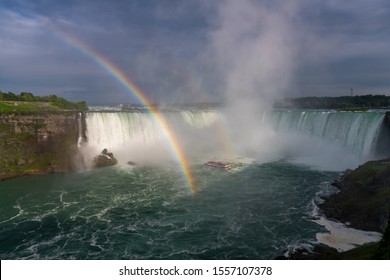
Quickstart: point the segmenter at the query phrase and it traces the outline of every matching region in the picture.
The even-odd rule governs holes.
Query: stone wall
[[[81,156],[78,151],[77,145],[79,136],[80,125],[82,120],[83,115],[77,112],[52,112],[54,113],[36,114],[0,114],[0,179],[10,178],[30,174],[41,174],[52,172],[64,172],[77,169],[83,165]]]

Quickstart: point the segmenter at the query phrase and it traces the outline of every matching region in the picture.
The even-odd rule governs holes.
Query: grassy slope
[[[54,103],[50,102],[32,102],[12,101],[0,101],[0,113],[18,113],[25,114],[38,113],[56,111],[63,111],[64,109],[57,106]]]
[[[54,111],[59,110],[61,109],[55,106],[50,103],[44,102],[32,102],[10,101],[3,101],[1,102],[0,103],[0,113],[36,113],[48,111]]]

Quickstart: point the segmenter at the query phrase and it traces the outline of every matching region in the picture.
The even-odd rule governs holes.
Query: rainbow
[[[56,30],[56,33],[61,35],[60,38],[64,40],[69,44],[79,50],[85,55],[90,58],[105,70],[131,93],[146,107],[158,124],[163,134],[167,140],[172,151],[179,163],[185,180],[192,193],[196,194],[196,186],[183,150],[176,139],[165,118],[159,111],[156,106],[152,104],[144,93],[116,66],[106,58],[83,42],[77,38],[69,34]]]

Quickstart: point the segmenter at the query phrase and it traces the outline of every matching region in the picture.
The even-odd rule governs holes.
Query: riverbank
[[[369,235],[375,236],[377,232],[384,234],[380,241],[367,243],[350,250],[343,251],[336,245],[334,240],[327,242],[325,239],[318,238],[323,242],[315,245],[311,250],[301,248],[289,253],[289,255],[276,258],[279,259],[376,259],[390,259],[390,231],[389,224],[390,218],[389,214],[390,210],[390,159],[383,159],[385,160],[370,161],[360,166],[354,170],[348,170],[333,184],[339,191],[328,197],[323,198],[324,202],[319,205],[319,209],[326,218],[330,220],[328,224],[334,221],[338,221],[344,224],[346,229],[350,228],[353,231],[359,230],[364,231]],[[326,238],[344,239],[343,233],[334,232],[327,226],[330,231]],[[353,246],[359,244],[356,239],[350,236],[350,244],[346,243],[344,244]],[[322,243],[332,245],[332,247],[328,246]]]

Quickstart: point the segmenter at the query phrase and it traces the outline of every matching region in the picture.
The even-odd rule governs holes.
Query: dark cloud
[[[388,75],[390,71],[390,56],[387,51],[390,46],[390,2],[378,0],[372,1],[365,1],[317,1],[305,7],[302,12],[307,23],[315,36],[312,42],[314,51],[308,51],[313,53],[315,64],[303,65],[299,77],[299,90],[296,94],[309,95],[347,95],[351,87],[355,88],[355,94],[390,94],[390,80]]]
[[[241,78],[251,75],[249,71],[261,71],[261,66],[253,63],[256,44],[251,45],[251,37],[262,41],[262,34],[272,37],[272,33],[262,33],[265,27],[276,33],[288,31],[286,41],[275,40],[274,44],[287,44],[273,47],[282,51],[281,60],[274,58],[268,61],[269,65],[278,64],[277,68],[290,77],[284,87],[274,88],[283,95],[333,95],[348,94],[349,88],[354,87],[356,92],[389,94],[390,52],[390,2],[381,0],[363,1],[320,0],[310,1],[295,1],[288,6],[280,1],[211,1],[201,0],[179,1],[126,0],[108,1],[103,0],[91,1],[2,0],[0,7],[0,89],[4,91],[32,91],[36,94],[57,94],[76,100],[86,100],[91,103],[121,103],[136,102],[129,92],[89,57],[67,42],[61,34],[69,34],[81,40],[115,64],[145,92],[155,102],[182,102],[212,100],[220,100],[224,96],[226,77],[219,64],[225,60],[225,66],[232,68],[232,57],[238,57],[248,66],[230,74]],[[281,29],[266,25],[258,9],[245,9],[245,4],[249,7],[262,7],[273,13],[274,17],[288,15],[291,27]],[[235,37],[225,37],[220,41],[214,36],[224,23],[243,38]],[[213,44],[219,44],[218,52],[209,52]],[[225,17],[221,16],[234,3],[234,9]],[[261,83],[253,83],[252,87],[263,87]],[[236,39],[248,43],[245,47]],[[292,60],[288,52],[294,52]],[[282,69],[288,66],[288,72]],[[282,23],[278,20],[270,22]]]

